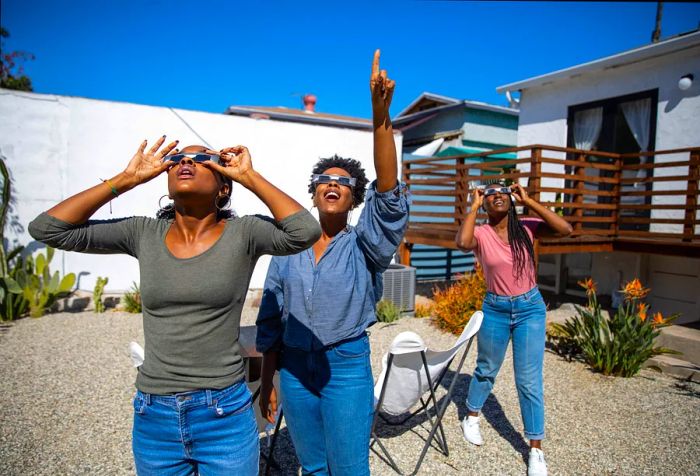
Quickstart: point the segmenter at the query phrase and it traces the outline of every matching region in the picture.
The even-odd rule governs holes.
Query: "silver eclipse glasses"
[[[356,178],[339,175],[323,174],[312,174],[312,183],[317,184],[324,184],[332,182],[352,188],[356,185]]]
[[[218,155],[203,153],[199,152],[197,153],[180,153],[166,156],[166,159],[175,162],[180,162],[184,158],[190,158],[194,162],[198,163],[205,162],[210,160],[218,164],[221,163],[220,156]]]

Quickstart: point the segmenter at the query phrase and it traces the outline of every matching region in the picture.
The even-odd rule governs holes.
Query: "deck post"
[[[619,220],[620,216],[619,209],[621,202],[621,192],[622,188],[621,186],[622,170],[624,161],[619,154],[614,161],[615,168],[613,177],[617,180],[612,187],[613,196],[611,197],[612,202],[615,206],[611,213],[611,217],[613,221],[610,225],[611,236],[616,237],[618,236],[619,228]]]
[[[683,229],[683,236],[682,241],[687,242],[694,241],[696,220],[698,202],[697,198],[698,192],[698,183],[700,172],[700,152],[694,150],[690,155],[687,190],[686,196],[685,213]]]
[[[528,179],[528,193],[536,202],[540,202],[541,175],[542,169],[541,171],[542,164],[541,160],[542,156],[542,148],[536,147],[531,150],[531,164],[530,175]],[[528,215],[532,215],[532,211],[528,210]]]
[[[575,186],[576,192],[574,196],[574,202],[577,206],[574,210],[573,214],[575,221],[573,228],[576,235],[580,235],[582,230],[583,208],[580,206],[583,204],[585,188],[585,181],[583,177],[585,176],[586,154],[584,153],[578,153],[576,159],[579,163],[574,168],[574,173],[576,182]]]

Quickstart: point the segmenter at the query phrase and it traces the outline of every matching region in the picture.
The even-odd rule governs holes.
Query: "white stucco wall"
[[[571,106],[658,88],[657,126],[655,140],[655,150],[664,150],[700,146],[700,44],[689,49],[608,70],[584,74],[576,78],[556,81],[549,84],[524,90],[521,95],[520,117],[517,145],[541,144],[565,147],[567,143],[567,124],[568,108]],[[685,91],[678,89],[678,79],[689,73],[694,74],[695,80],[691,88]],[[683,210],[660,211],[654,210],[652,217],[683,218]],[[655,162],[667,162],[687,159],[687,154],[656,155]],[[655,196],[652,202],[657,204],[684,203],[682,197],[671,197]],[[682,231],[682,225],[651,224],[651,231]],[[655,170],[656,176],[687,174],[687,169],[665,168]],[[678,182],[655,182],[653,190],[676,189],[683,185]],[[543,178],[542,185],[549,187],[564,187],[563,179]],[[542,170],[561,173],[564,167],[554,164],[543,164]],[[547,152],[548,157],[562,158],[563,154]],[[543,196],[549,200],[555,197]]]
[[[13,177],[17,211],[24,232],[10,234],[10,239],[26,245],[32,241],[26,231],[27,224],[38,214],[65,198],[116,174],[124,168],[143,139],[153,141],[165,133],[169,139],[179,139],[181,146],[204,143],[197,134],[216,149],[239,144],[246,145],[251,152],[254,167],[268,179],[308,208],[312,205],[307,189],[311,168],[319,158],[336,154],[361,160],[370,178],[374,179],[372,132],[256,119],[200,112],[79,98],[0,90],[0,152],[6,159]],[[131,257],[116,255],[91,255],[76,253],[57,253],[52,264],[53,269],[80,274],[79,285],[81,289],[92,290],[97,276],[109,276],[108,291],[127,290],[139,277],[137,261]],[[166,177],[161,176],[112,201],[113,215],[107,204],[93,218],[111,218],[135,215],[154,216],[161,196],[167,192]],[[259,213],[270,215],[263,203],[241,186],[234,184],[232,208],[240,215]],[[270,257],[263,257],[258,263],[250,284],[251,288],[262,288]],[[400,158],[402,138],[398,133],[395,139]],[[353,212],[353,223],[359,218],[360,209]],[[30,248],[35,249],[39,244],[33,243]]]

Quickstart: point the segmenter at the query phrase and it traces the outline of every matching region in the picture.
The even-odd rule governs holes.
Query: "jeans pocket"
[[[133,406],[135,414],[142,415],[145,413],[147,405],[142,393],[137,391],[137,392],[133,398]]]
[[[218,417],[232,416],[243,413],[252,407],[252,398],[250,392],[244,387],[242,392],[237,389],[232,391],[228,394],[214,401],[213,410]]]
[[[370,354],[369,339],[366,335],[358,339],[342,343],[334,347],[333,348],[334,353],[340,357],[345,358],[360,358],[368,356]]]

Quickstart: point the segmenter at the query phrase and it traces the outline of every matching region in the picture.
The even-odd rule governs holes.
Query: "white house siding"
[[[24,245],[32,241],[25,229],[33,217],[65,198],[116,174],[124,168],[143,139],[153,141],[165,133],[169,139],[179,139],[181,145],[204,143],[197,134],[214,148],[243,144],[250,149],[255,169],[307,207],[312,205],[307,189],[311,168],[319,158],[337,154],[362,161],[370,178],[374,179],[372,132],[295,123],[253,119],[226,115],[79,98],[0,90],[0,152],[6,159],[13,177],[18,217],[24,231],[18,233],[10,232],[10,239]],[[130,257],[117,255],[91,255],[76,253],[57,253],[52,264],[53,269],[80,274],[79,288],[92,290],[97,276],[109,276],[108,291],[127,290],[139,278],[137,261]],[[108,204],[98,211],[94,218],[105,218],[138,215],[154,216],[161,196],[167,193],[166,177],[161,176],[113,200],[111,216]],[[251,193],[234,183],[233,208],[240,215],[259,213],[269,215],[269,210]],[[270,257],[262,257],[251,279],[251,288],[262,288]],[[401,154],[401,135],[395,137],[399,158]],[[358,220],[360,209],[353,213],[353,221]]]

